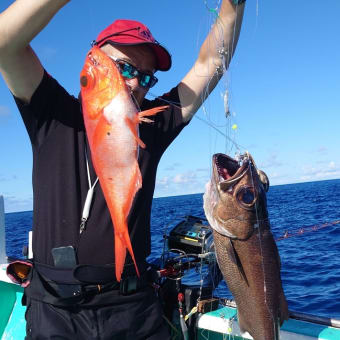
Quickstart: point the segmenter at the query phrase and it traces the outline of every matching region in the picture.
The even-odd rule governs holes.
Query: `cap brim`
[[[171,55],[167,50],[167,49],[160,45],[156,43],[146,42],[141,42],[140,40],[134,41],[136,42],[131,41],[127,42],[117,41],[111,40],[113,39],[109,39],[100,44],[100,46],[102,46],[107,43],[109,43],[113,45],[123,45],[127,46],[140,45],[149,45],[152,49],[156,57],[157,62],[156,69],[162,71],[167,71],[171,68],[172,64],[172,59]]]

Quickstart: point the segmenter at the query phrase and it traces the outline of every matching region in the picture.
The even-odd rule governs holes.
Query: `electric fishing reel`
[[[214,289],[222,279],[222,275],[217,265],[214,247],[212,231],[205,218],[188,215],[184,217],[176,224],[171,228],[169,233],[164,233],[164,243],[163,252],[161,258],[161,269],[157,270],[160,283],[161,299],[163,303],[163,309],[165,317],[169,324],[172,332],[175,339],[181,338],[185,339],[194,338],[195,328],[198,313],[199,314],[218,308],[218,299],[214,299],[212,295]],[[191,284],[189,279],[199,279],[199,284]],[[185,281],[189,280],[189,284]]]
[[[188,270],[199,267],[203,265],[208,265],[216,262],[212,232],[208,224],[206,219],[194,216],[187,215],[170,230],[169,234],[164,233],[164,247],[161,261],[163,267],[160,271],[160,276],[172,279],[177,279],[183,277]]]

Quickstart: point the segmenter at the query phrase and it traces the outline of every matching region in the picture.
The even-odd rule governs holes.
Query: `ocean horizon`
[[[283,285],[288,302],[289,310],[327,317],[340,318],[340,267],[338,261],[340,257],[340,179],[297,183],[272,186],[267,194],[268,208],[272,231],[279,250],[282,266],[281,272]],[[162,254],[164,247],[164,235],[185,216],[190,215],[204,218],[203,203],[203,193],[196,193],[176,196],[158,197],[153,200],[151,219],[152,251],[148,259],[151,262],[156,262]],[[33,211],[29,211],[11,212],[5,214],[6,230],[6,245],[7,255],[11,257],[22,257],[22,247],[27,244],[27,232],[32,229],[32,219]],[[230,298],[231,296],[223,280],[216,289],[217,296]],[[188,275],[190,282],[199,283],[198,273],[193,273]],[[292,236],[287,238],[281,238],[284,234]]]

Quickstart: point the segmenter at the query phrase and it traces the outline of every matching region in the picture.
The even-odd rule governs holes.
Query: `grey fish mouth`
[[[249,165],[249,161],[245,161],[241,164],[236,160],[225,154],[219,153],[214,155],[213,156],[213,169],[216,179],[218,183],[229,182],[240,176]]]
[[[221,182],[229,179],[233,177],[236,173],[240,166],[236,160],[224,154],[218,153],[220,154],[215,154],[213,157],[213,162],[215,170],[217,173]]]

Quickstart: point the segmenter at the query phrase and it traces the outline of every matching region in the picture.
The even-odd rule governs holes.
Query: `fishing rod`
[[[339,319],[323,317],[318,316],[310,314],[302,313],[294,311],[289,311],[289,317],[292,319],[309,322],[332,327],[340,329],[340,321]],[[233,308],[237,308],[236,303],[234,300],[225,298],[220,298],[220,303],[225,306]]]
[[[214,257],[215,252],[206,252],[208,253],[196,254],[184,254],[175,258],[167,260],[165,265],[163,269],[159,269],[157,272],[158,277],[161,278],[177,279],[178,277],[183,276],[184,272],[190,269],[195,268],[202,264],[202,260],[211,261]],[[182,259],[186,259],[186,261],[182,261]],[[172,248],[171,251],[175,251]]]

